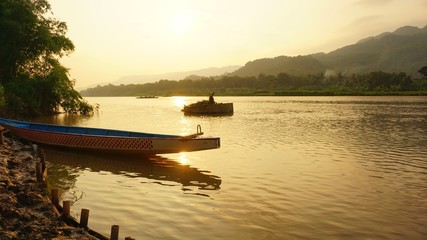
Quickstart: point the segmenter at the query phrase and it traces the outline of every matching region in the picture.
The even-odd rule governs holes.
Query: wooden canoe
[[[0,118],[0,125],[9,130],[12,135],[30,141],[41,144],[94,151],[110,152],[128,154],[136,154],[149,155],[173,153],[197,151],[220,148],[220,137],[201,137],[202,133],[200,126],[197,129],[197,133],[186,136],[158,134],[107,129],[58,125],[28,122]]]

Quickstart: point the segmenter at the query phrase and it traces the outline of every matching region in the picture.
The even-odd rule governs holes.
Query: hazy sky
[[[76,50],[69,56],[63,58],[62,63],[70,69],[71,78],[76,80],[77,88],[105,82],[113,82],[123,76],[145,74],[158,74],[194,70],[211,67],[221,67],[229,65],[243,65],[247,62],[255,59],[283,55],[291,56],[330,51],[356,42],[360,39],[387,31],[393,31],[399,27],[407,25],[423,27],[427,24],[427,0],[50,0],[54,17],[68,24],[68,37],[75,43]]]

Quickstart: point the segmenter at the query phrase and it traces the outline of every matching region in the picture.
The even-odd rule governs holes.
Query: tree
[[[68,77],[68,70],[59,63],[59,58],[70,53],[74,50],[74,44],[65,36],[67,29],[66,23],[57,20],[50,16],[51,8],[47,0],[1,0],[0,5],[0,83],[4,88],[4,93],[7,110],[12,111],[16,114],[46,115],[56,113],[61,109],[68,113],[93,114],[94,108],[83,100],[79,93],[73,89],[75,83]]]
[[[427,78],[427,66],[425,66],[421,68],[418,72],[423,75],[423,76]]]

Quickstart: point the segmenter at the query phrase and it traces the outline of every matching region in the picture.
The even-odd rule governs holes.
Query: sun
[[[178,14],[177,14],[171,18],[170,22],[170,26],[172,30],[176,33],[185,33],[189,31],[193,27],[194,23],[192,18],[190,14],[182,13]]]

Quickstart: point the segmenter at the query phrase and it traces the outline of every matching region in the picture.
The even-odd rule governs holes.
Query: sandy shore
[[[50,202],[47,197],[46,186],[44,183],[38,183],[36,179],[36,163],[38,160],[33,153],[33,146],[25,144],[13,138],[5,136],[4,141],[4,145],[0,145],[0,240],[19,239],[97,239],[86,232],[82,229],[73,227],[65,226],[59,217],[55,215]]]

